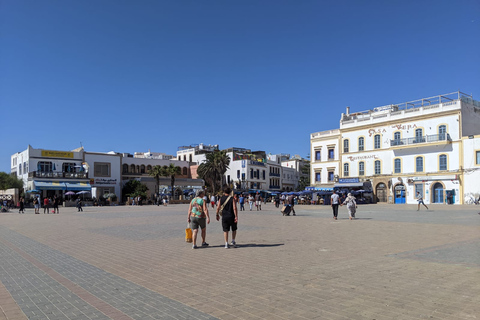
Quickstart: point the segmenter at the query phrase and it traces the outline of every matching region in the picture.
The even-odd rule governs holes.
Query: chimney
[[[349,116],[350,112],[350,107],[347,106],[346,109],[346,115]]]

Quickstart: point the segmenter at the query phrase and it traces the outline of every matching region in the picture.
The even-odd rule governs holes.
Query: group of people
[[[43,200],[43,213],[50,213],[50,208],[53,208],[52,213],[57,214],[59,214],[59,206],[61,202],[61,198],[56,195],[52,198],[45,197]],[[40,214],[41,202],[40,197],[35,196],[33,199],[34,213],[36,214]],[[22,198],[21,197],[19,206],[20,208],[19,213],[24,213],[25,206],[24,205],[24,199]]]
[[[337,221],[338,211],[338,207],[341,206],[346,205],[349,213],[349,218],[350,220],[354,220],[357,207],[356,198],[350,193],[348,193],[346,198],[342,201],[340,201],[340,197],[335,190],[334,190],[331,196],[331,205],[333,212],[333,219]]]
[[[218,200],[210,201],[212,208],[216,205],[216,220],[219,221],[221,216],[222,227],[224,234],[225,248],[236,247],[236,235],[238,219],[238,215],[237,204],[239,201],[238,197],[232,195],[232,190],[227,185],[223,189],[223,195]],[[209,245],[206,241],[206,225],[210,223],[210,218],[208,208],[208,202],[206,199],[204,190],[198,190],[195,198],[191,200],[189,207],[187,220],[192,230],[192,249],[198,249],[197,242],[198,229],[201,228],[202,247],[206,247]],[[229,232],[232,231],[232,240],[229,244]]]

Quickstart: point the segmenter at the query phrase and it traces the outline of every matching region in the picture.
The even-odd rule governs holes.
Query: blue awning
[[[43,182],[35,181],[34,180],[35,187],[36,189],[41,190],[65,190],[66,188],[65,183],[61,182],[47,182],[41,181]]]
[[[71,183],[67,182],[66,184],[65,182],[66,188],[66,190],[71,191],[81,191],[85,190],[89,191],[91,190],[91,186],[90,184],[86,182],[76,183]]]

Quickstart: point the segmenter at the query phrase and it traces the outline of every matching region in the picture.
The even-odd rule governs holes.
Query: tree
[[[297,191],[305,190],[305,186],[306,187],[310,186],[310,163],[308,163],[301,167],[301,170],[300,170],[303,175],[304,176],[301,176],[299,180],[299,184],[297,188]]]
[[[4,190],[14,188],[16,188],[20,190],[23,189],[23,181],[15,176],[12,175],[4,172],[0,172],[0,190]]]
[[[137,180],[129,180],[122,189],[122,194],[127,197],[135,197],[140,196],[145,199],[147,196],[148,187],[144,184]]]
[[[158,165],[156,165],[149,171],[149,175],[155,178],[156,182],[156,189],[155,191],[158,195],[159,191],[159,183],[160,177],[164,176],[162,167]]]
[[[168,166],[163,166],[161,170],[161,176],[170,177],[171,181],[171,187],[172,197],[174,197],[174,193],[175,189],[174,188],[175,180],[175,176],[181,174],[181,168],[177,166],[176,167],[173,163],[169,163],[171,164],[167,167]]]
[[[221,188],[223,176],[228,168],[229,168],[230,158],[225,151],[218,151],[211,153],[207,154],[205,162],[201,164],[198,168],[197,172],[200,177],[211,185],[213,194],[216,194],[217,186],[218,184]]]

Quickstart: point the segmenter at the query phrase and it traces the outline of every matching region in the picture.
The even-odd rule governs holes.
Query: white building
[[[364,181],[372,181],[376,201],[394,203],[416,203],[417,192],[423,196],[425,203],[445,203],[450,200],[457,204],[463,203],[464,194],[480,192],[480,184],[473,179],[478,173],[474,164],[475,154],[480,126],[480,104],[461,92],[426,98],[405,103],[385,106],[362,112],[350,113],[348,107],[346,113],[341,116],[340,129],[311,134],[312,170],[312,186],[331,185],[338,179],[351,178],[354,184]]]
[[[104,195],[113,193],[121,200],[122,194],[121,158],[121,154],[113,152],[106,153],[84,152],[84,161],[89,167],[89,174],[91,189],[91,196],[99,199]]]
[[[218,151],[218,145],[206,145],[202,143],[196,145],[178,147],[176,158],[179,161],[187,161],[191,163],[200,164],[206,159],[205,155],[214,151]]]

